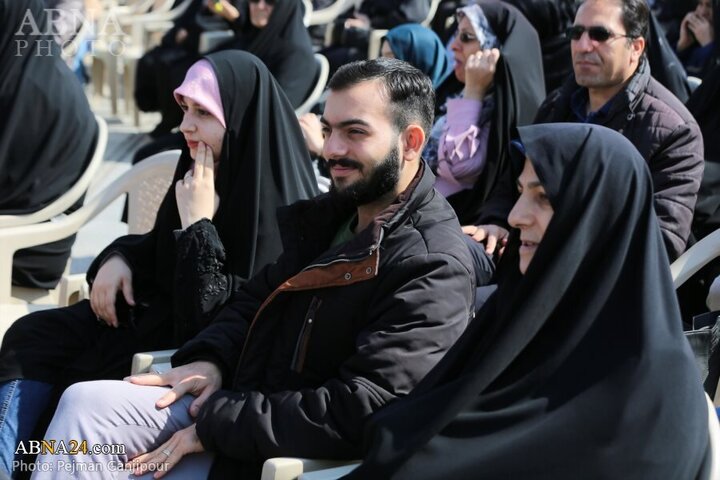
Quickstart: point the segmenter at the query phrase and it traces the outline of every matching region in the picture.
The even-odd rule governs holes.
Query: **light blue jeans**
[[[4,382],[0,384],[0,468],[11,476],[13,469],[13,462],[16,457],[15,452],[20,442],[29,440],[40,416],[49,403],[50,395],[53,388],[51,384],[32,380],[17,379]]]

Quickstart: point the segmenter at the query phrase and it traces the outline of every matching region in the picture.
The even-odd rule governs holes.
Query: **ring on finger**
[[[172,454],[172,450],[168,449],[163,449],[161,453],[162,453],[168,457]]]

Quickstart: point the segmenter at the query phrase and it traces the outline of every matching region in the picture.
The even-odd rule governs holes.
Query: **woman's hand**
[[[214,163],[212,150],[203,142],[199,142],[195,161],[193,169],[189,170],[183,178],[175,184],[176,198],[181,224],[183,230],[194,223],[203,218],[212,219],[219,206],[220,200],[215,192],[214,183]]]
[[[184,43],[188,36],[188,32],[185,28],[182,28],[178,29],[175,35],[175,42],[177,45],[181,45]]]
[[[223,18],[229,22],[232,22],[239,18],[240,14],[236,7],[231,3],[226,0],[207,0],[207,6],[210,11],[214,14],[219,16]]]
[[[467,60],[465,66],[465,98],[469,98],[478,100],[482,100],[493,81],[497,63],[500,56],[500,51],[496,48],[489,50],[482,50],[471,55]]]
[[[126,262],[119,255],[114,255],[103,263],[98,272],[93,283],[90,295],[90,301],[91,307],[96,316],[110,326],[114,327],[118,327],[118,321],[115,309],[115,304],[118,290],[122,290],[126,302],[131,306],[135,305],[133,296],[132,279],[132,273]]]
[[[509,233],[507,230],[497,225],[488,224],[486,225],[468,225],[462,227],[462,231],[473,238],[477,243],[486,243],[486,248],[485,250],[488,255],[493,255],[496,249],[500,246],[499,255],[503,254]]]
[[[304,136],[307,147],[310,153],[317,157],[322,156],[322,153],[324,142],[322,131],[322,125],[317,115],[310,113],[306,113],[299,117],[300,126]]]
[[[689,16],[687,24],[690,30],[699,44],[704,47],[712,42],[714,38],[713,24],[703,17],[691,12],[691,16]]]
[[[127,466],[132,469],[135,475],[140,475],[152,471],[156,472],[152,477],[156,479],[163,476],[176,465],[187,454],[203,452],[204,448],[201,443],[197,435],[195,423],[186,428],[175,432],[169,440],[161,445],[155,450],[151,452],[143,454],[131,460]]]

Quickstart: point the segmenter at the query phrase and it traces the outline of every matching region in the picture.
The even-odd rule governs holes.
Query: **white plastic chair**
[[[94,153],[90,161],[85,170],[72,187],[54,201],[45,207],[35,212],[18,215],[0,215],[0,229],[8,227],[27,225],[44,222],[62,214],[82,197],[87,191],[103,160],[107,144],[108,134],[107,125],[103,118],[96,115],[94,116],[98,126],[98,135]]]
[[[120,196],[127,193],[129,197],[128,205],[129,231],[133,233],[141,233],[152,228],[157,211],[161,201],[168,189],[179,157],[179,149],[155,155],[136,165],[96,195],[86,201],[80,209],[53,222],[46,222],[0,229],[0,305],[29,303],[13,294],[18,288],[11,286],[12,260],[14,253],[18,250],[58,240],[73,234]],[[52,302],[52,297],[58,297],[60,291],[69,296],[78,291],[73,282],[67,278],[74,278],[84,284],[84,273],[63,278],[59,287],[50,293],[50,302],[60,306],[68,304],[67,298]],[[43,298],[42,302],[47,302],[48,298]]]
[[[300,116],[306,113],[308,113],[321,97],[327,83],[329,72],[329,63],[326,57],[319,53],[315,53],[314,56],[319,68],[317,80],[315,86],[303,103],[295,109],[296,116]]]
[[[672,263],[671,270],[674,286],[677,289],[704,266],[715,258],[720,255],[720,229],[718,229],[695,244]]]

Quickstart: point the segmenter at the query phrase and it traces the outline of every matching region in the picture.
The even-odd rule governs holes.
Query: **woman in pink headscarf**
[[[19,419],[14,427],[0,417],[0,437],[28,438],[41,412],[49,405],[52,391],[60,392],[69,384],[85,380],[122,378],[129,373],[132,356],[135,352],[178,347],[208,323],[234,291],[263,266],[275,260],[282,250],[275,213],[277,207],[314,196],[317,190],[311,165],[292,106],[262,62],[252,55],[238,51],[224,51],[207,57],[192,65],[182,85],[173,93],[184,114],[180,128],[185,142],[172,185],[161,204],[155,226],[148,234],[119,237],[96,258],[86,275],[91,286],[90,300],[60,309],[36,312],[16,321],[4,336],[0,357],[0,402],[7,407],[7,419]]]

